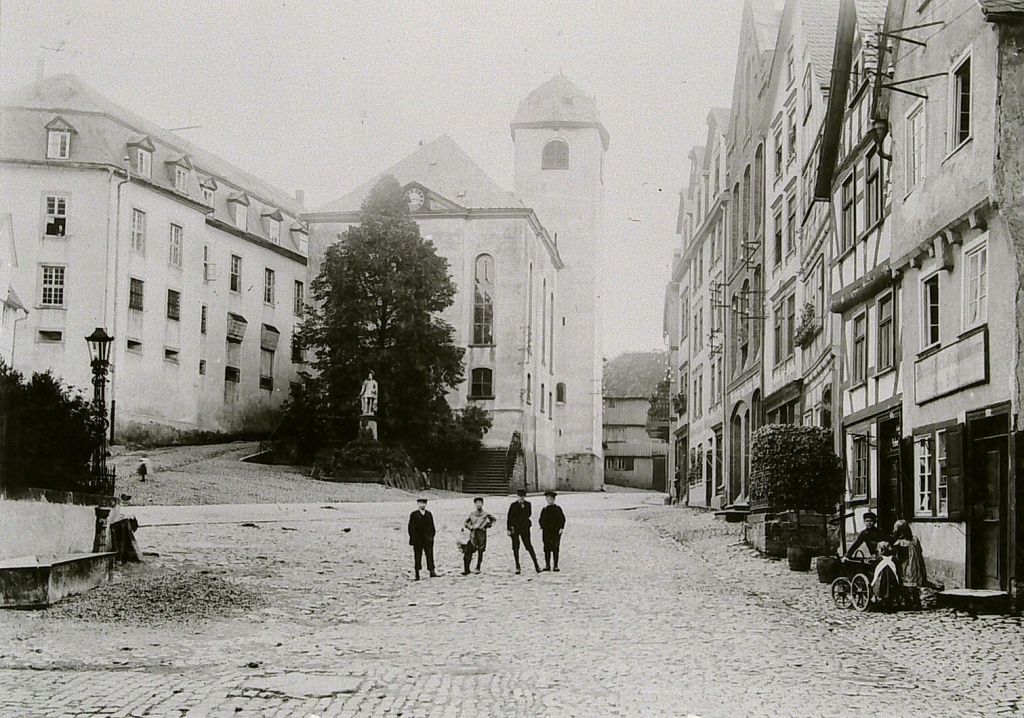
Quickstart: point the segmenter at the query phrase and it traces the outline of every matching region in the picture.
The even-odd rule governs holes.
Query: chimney
[[[304,190],[300,189],[295,189],[294,196],[297,203],[304,206]]]

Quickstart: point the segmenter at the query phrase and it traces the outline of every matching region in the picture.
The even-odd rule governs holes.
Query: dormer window
[[[211,177],[205,177],[200,180],[200,185],[202,193],[203,203],[212,208],[214,205],[215,191],[217,187],[216,181]]]
[[[70,159],[70,153],[71,135],[75,132],[74,128],[61,117],[57,116],[46,125],[47,135],[47,144],[46,157],[49,159]]]
[[[306,256],[308,252],[308,231],[302,223],[294,223],[290,229],[293,240],[301,255]]]
[[[165,164],[168,168],[171,180],[176,191],[182,194],[189,195],[189,179],[193,171],[193,167],[188,155],[180,155],[167,160]]]
[[[152,179],[152,157],[155,150],[155,146],[148,136],[143,136],[128,143],[129,155],[132,166],[132,171],[137,175],[148,179]]]
[[[273,210],[265,209],[262,214],[264,225],[269,240],[275,244],[280,244],[280,226],[283,219],[283,216],[280,210],[274,209]]]
[[[55,131],[51,130],[48,134],[47,154],[47,158],[54,159],[68,159],[70,155],[70,132],[64,131]]]
[[[244,232],[248,231],[247,222],[248,208],[250,204],[248,196],[243,191],[229,196],[228,200],[231,210],[234,223],[236,228]]]
[[[152,170],[152,152],[141,148],[136,148],[136,173],[143,177],[151,178]]]

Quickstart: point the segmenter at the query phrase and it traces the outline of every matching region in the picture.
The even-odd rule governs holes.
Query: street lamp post
[[[103,328],[97,327],[89,336],[85,337],[90,351],[94,392],[93,402],[98,414],[102,419],[103,429],[100,433],[100,441],[94,452],[92,459],[92,472],[95,479],[103,479],[106,475],[106,428],[107,424],[105,392],[111,345],[114,338],[108,335]]]

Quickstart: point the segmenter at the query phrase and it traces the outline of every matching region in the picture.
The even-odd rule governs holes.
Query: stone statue
[[[369,371],[367,379],[362,384],[360,395],[362,415],[367,416],[375,415],[377,407],[378,385],[374,378],[373,372]]]

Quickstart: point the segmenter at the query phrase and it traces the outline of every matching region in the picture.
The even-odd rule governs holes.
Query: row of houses
[[[857,533],[868,510],[878,514],[884,530],[898,518],[908,519],[923,544],[931,573],[948,586],[1021,592],[1024,585],[1024,528],[1021,517],[1024,435],[1020,422],[1023,368],[1020,278],[1024,260],[1024,68],[1019,60],[1024,40],[1024,4],[1018,0],[788,0],[783,3],[746,0],[731,107],[708,112],[704,145],[692,149],[676,227],[678,246],[665,301],[665,330],[671,353],[670,475],[676,500],[741,516],[752,510],[747,488],[751,437],[766,422],[831,427],[848,476],[842,523],[846,537]]]

